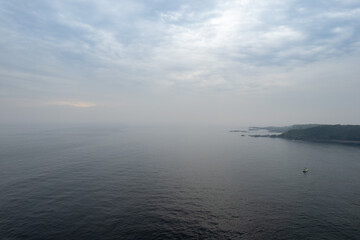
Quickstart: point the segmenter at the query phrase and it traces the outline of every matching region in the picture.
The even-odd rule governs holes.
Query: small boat
[[[308,172],[308,168],[304,168],[303,171],[303,173],[307,173]]]

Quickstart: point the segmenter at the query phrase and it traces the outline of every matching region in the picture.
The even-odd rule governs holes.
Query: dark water
[[[22,129],[10,127],[1,129],[0,144],[0,239],[206,239],[360,239],[360,147],[342,145],[300,142],[277,139],[241,137],[241,133],[228,133],[229,128],[154,128],[114,127],[99,127],[34,128]],[[300,171],[305,167],[310,169],[306,175]]]

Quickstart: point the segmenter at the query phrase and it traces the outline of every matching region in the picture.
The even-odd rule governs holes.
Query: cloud
[[[85,108],[94,107],[98,105],[93,103],[79,102],[62,101],[58,101],[60,102],[56,102],[45,104],[47,105],[64,106],[66,106],[78,108]]]
[[[127,102],[126,106],[136,103],[141,106],[144,101],[150,106],[156,96],[172,96],[180,102],[183,96],[207,96],[212,95],[237,97],[248,94],[270,94],[288,90],[303,83],[309,87],[310,83],[302,76],[294,77],[293,73],[300,69],[309,69],[316,74],[315,67],[320,63],[334,60],[341,67],[349,56],[359,56],[360,36],[360,2],[351,0],[343,1],[335,0],[323,1],[239,0],[235,1],[217,0],[191,1],[126,0],[122,1],[97,0],[83,1],[46,1],[38,0],[22,2],[15,1],[0,1],[0,88],[0,101],[7,102],[15,98],[41,102],[51,102],[55,106],[89,107],[97,105],[91,102],[107,102],[110,106],[120,102]],[[54,99],[88,99],[91,103],[72,101],[61,101],[55,103]],[[326,79],[314,77],[313,81],[325,83]],[[354,79],[355,75],[338,74]],[[170,106],[173,102],[162,99]]]
[[[332,0],[329,11],[325,11],[321,3],[306,3],[299,1],[224,1],[218,0],[202,3],[187,2],[168,4],[150,1],[124,1],[120,4],[112,1],[66,1],[47,3],[40,1],[15,10],[16,3],[6,5],[7,22],[15,29],[29,27],[24,32],[16,31],[16,35],[6,40],[7,48],[25,46],[23,56],[18,56],[17,61],[22,58],[26,64],[31,59],[24,59],[26,55],[41,53],[31,61],[38,60],[40,65],[48,57],[68,70],[77,71],[72,66],[76,65],[80,68],[85,68],[90,75],[97,76],[105,72],[113,72],[104,78],[107,84],[133,82],[144,84],[159,85],[166,82],[173,86],[191,83],[191,88],[209,86],[218,87],[233,86],[239,79],[229,76],[227,72],[237,72],[237,75],[248,75],[247,69],[253,67],[266,67],[300,65],[344,54],[353,50],[359,42],[359,24],[356,17],[360,11],[354,7],[355,2],[348,6]],[[33,21],[26,22],[23,18],[13,24],[8,20],[25,12],[29,8],[27,17]],[[3,25],[4,31],[10,29]],[[179,76],[185,76],[182,82]],[[332,18],[341,19],[334,22]]]

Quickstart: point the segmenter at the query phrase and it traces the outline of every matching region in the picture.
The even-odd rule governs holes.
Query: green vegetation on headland
[[[315,141],[320,142],[330,142],[343,143],[360,144],[360,125],[321,125],[315,124],[311,127],[305,127],[310,125],[294,125],[284,132],[278,135],[249,135],[255,137],[268,137],[281,138],[295,140]],[[271,131],[269,128],[259,128],[264,129]],[[300,126],[300,128],[296,128],[296,126]],[[285,129],[286,127],[282,128]]]
[[[335,142],[348,141],[360,141],[360,125],[325,125],[304,129],[296,129],[287,131],[279,135],[279,137],[289,139],[305,140],[320,141],[331,141]]]

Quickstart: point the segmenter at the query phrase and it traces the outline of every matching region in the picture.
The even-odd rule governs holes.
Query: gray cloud
[[[127,108],[134,106],[143,111],[151,106],[164,110],[154,112],[153,121],[166,118],[166,113],[177,107],[184,112],[189,122],[196,109],[191,106],[183,107],[184,102],[204,108],[204,117],[198,116],[198,121],[208,119],[213,113],[208,105],[217,106],[223,115],[221,121],[230,122],[242,117],[231,111],[236,105],[244,112],[251,112],[254,116],[240,121],[251,122],[259,117],[250,108],[263,108],[262,103],[274,102],[283,113],[291,108],[290,104],[300,107],[298,99],[307,94],[316,99],[316,91],[324,91],[323,98],[334,106],[331,94],[339,90],[343,99],[356,100],[359,88],[348,88],[344,81],[358,87],[357,68],[353,63],[359,56],[360,36],[360,4],[356,1],[244,1],[119,1],[17,1],[0,1],[0,52],[0,88],[1,107],[10,104],[15,111],[22,101],[33,102],[41,113],[38,102],[89,103],[118,112],[117,118],[128,113],[127,122],[142,118],[141,114],[135,114]],[[277,101],[279,94],[289,99],[287,106]],[[355,116],[351,113],[344,113],[349,121]],[[318,110],[302,111],[316,115]],[[327,106],[326,114],[331,110]],[[232,107],[228,109],[221,104]],[[340,77],[334,78],[334,73]]]

